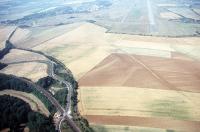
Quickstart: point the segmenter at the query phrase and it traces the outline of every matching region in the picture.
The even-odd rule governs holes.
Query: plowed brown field
[[[102,124],[107,125],[105,124],[116,125],[134,126],[151,127],[158,128],[162,128],[170,130],[175,130],[193,132],[199,132],[200,128],[200,122],[193,121],[189,121],[171,120],[163,118],[156,118],[142,117],[118,116],[105,116],[91,115],[87,115],[89,116],[85,116],[90,122],[94,122],[97,124]]]
[[[79,81],[80,86],[121,86],[136,87],[145,88],[162,89],[175,90],[195,92],[200,92],[200,62],[193,61],[188,58],[186,59],[177,54],[173,54],[173,58],[168,59],[168,58],[153,57],[145,56],[132,55],[122,54],[112,54],[95,67],[83,77]],[[177,59],[177,57],[181,57],[181,59]]]
[[[114,130],[114,126],[120,125],[123,130],[125,126],[136,126],[146,130],[150,128],[160,128],[158,131],[169,130],[194,132],[198,132],[200,129],[200,102],[198,101],[200,98],[200,62],[192,59],[186,55],[173,52],[171,54],[171,58],[167,58],[139,55],[121,54],[115,53],[110,55],[101,62],[79,80],[80,89],[79,92],[80,101],[79,106],[80,113],[88,119],[90,123],[94,124],[95,129],[99,130],[103,129],[102,125],[106,127],[105,130]],[[113,126],[109,126],[107,129],[107,125],[115,125]],[[129,128],[135,130],[135,128]]]

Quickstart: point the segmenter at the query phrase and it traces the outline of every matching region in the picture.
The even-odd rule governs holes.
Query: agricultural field
[[[184,17],[196,20],[200,20],[200,16],[198,15],[190,9],[186,8],[169,8],[168,10],[177,14],[179,14]]]
[[[151,1],[153,0],[126,0],[122,1],[118,0],[87,0],[61,1],[53,0],[49,3],[48,0],[43,0],[43,2],[34,1],[32,2],[24,2],[24,0],[17,0],[17,4],[15,8],[6,9],[5,7],[8,6],[5,1],[1,2],[2,6],[0,13],[2,14],[0,18],[0,23],[5,24],[17,25],[24,27],[39,27],[56,26],[68,24],[81,22],[85,21],[94,23],[102,26],[108,29],[108,32],[117,33],[146,35],[179,37],[182,36],[199,36],[198,32],[200,31],[198,10],[199,8],[199,3],[194,0],[190,1],[185,0],[183,1],[166,0],[162,1],[158,0]],[[22,6],[19,4],[21,3],[25,4]],[[178,30],[174,30],[175,27]],[[20,12],[20,14],[16,12]],[[157,17],[161,15],[161,17]]]
[[[81,23],[80,26],[61,35],[37,45],[32,48],[35,50],[39,50],[55,57],[62,61],[72,72],[74,76],[78,79],[99,63],[104,59],[111,53],[124,53],[155,56],[160,56],[168,58],[171,57],[171,51],[177,50],[181,53],[186,53],[195,58],[198,58],[199,52],[198,44],[199,38],[195,37],[191,39],[190,37],[182,38],[173,38],[157,37],[153,37],[145,36],[147,37],[132,35],[120,34],[106,33],[107,30],[105,28],[89,23]],[[29,41],[25,41],[24,45],[28,45]]]
[[[65,110],[66,108],[70,91],[63,83],[73,79],[67,76],[73,74],[78,83],[78,105],[78,112],[87,119],[92,128],[96,131],[105,132],[130,132],[134,131],[139,132],[200,132],[200,56],[200,15],[199,11],[200,7],[200,2],[196,0],[107,0],[70,0],[66,1],[52,0],[34,1],[16,0],[14,5],[10,0],[1,0],[0,5],[0,50],[4,49],[6,44],[12,44],[12,48],[5,52],[1,52],[1,56],[0,62],[2,66],[0,73],[11,74],[20,77],[24,77],[43,87],[43,81],[50,79],[51,85],[45,88],[59,103]],[[20,92],[6,90],[8,91],[0,91],[0,95],[7,94],[21,99],[28,103],[34,111],[38,111],[46,115],[50,114],[45,105],[39,99],[32,95]],[[71,117],[71,110],[69,105],[69,109],[63,112]],[[55,58],[55,62],[48,58],[49,55]],[[77,90],[72,90],[72,94]],[[72,85],[76,85],[74,81]]]
[[[144,132],[148,130],[148,132],[166,132],[166,130],[164,129],[155,128],[141,127],[128,126],[110,125],[92,125],[94,124],[91,125],[95,131],[108,132],[106,131],[113,132],[117,132],[115,131],[120,132],[125,132],[123,131],[130,132],[134,132],[132,131],[136,132],[139,132],[144,131]],[[177,130],[176,132],[178,132]]]
[[[125,117],[125,120],[121,117],[117,118],[112,117],[114,116],[109,117],[96,116],[89,118],[96,120],[100,118],[101,120],[98,121],[98,125],[96,124],[91,124],[94,130],[98,131],[107,132],[114,132],[116,131],[123,132],[125,131],[130,132],[134,131],[139,132],[172,132],[170,131],[177,132],[196,131],[200,130],[199,129],[199,124],[197,123],[184,121],[182,122],[178,121],[166,120],[160,120],[154,119],[154,120],[147,118],[137,118],[137,117],[132,119]],[[113,122],[113,123],[117,123],[113,120],[121,120],[120,124],[124,124],[122,122],[126,125],[105,125],[101,122],[105,122],[104,123],[109,120]],[[134,126],[128,126],[126,121],[128,118],[128,121],[134,123]],[[144,127],[144,123],[147,126],[145,127]],[[151,127],[154,126],[155,126],[155,128]],[[143,127],[139,127],[139,126],[143,126]],[[168,129],[165,128],[167,127]],[[109,123],[111,124],[111,122]],[[107,124],[109,124],[108,122]],[[172,129],[173,128],[175,129]]]
[[[27,63],[11,64],[9,65],[5,68],[1,70],[0,69],[0,73],[10,74],[15,75],[20,77],[24,77],[30,79],[34,82],[36,82],[41,78],[48,76],[47,72],[47,68],[48,68],[46,64],[34,62],[29,62]],[[23,67],[23,71],[22,69]]]
[[[46,63],[43,63],[49,60],[48,59],[42,56],[35,53],[30,52],[16,49],[12,49],[9,53],[2,58],[0,62],[9,65],[3,69],[0,70],[1,73],[4,73],[16,75],[22,77],[28,78],[35,82],[36,82],[41,78],[48,76],[48,67]],[[24,68],[23,69],[23,70],[20,69]]]
[[[100,115],[99,118],[101,118],[101,114],[103,116],[115,116],[125,118],[126,116],[130,118],[139,117],[165,117],[166,119],[183,120],[199,121],[200,119],[199,103],[198,101],[199,97],[199,93],[195,93],[187,92],[166,90],[135,87],[119,87],[115,86],[111,87],[101,86],[97,87],[87,86],[82,86],[80,93],[81,99],[83,102],[80,107],[84,110],[80,110],[82,114],[88,116],[90,120],[90,115]],[[132,123],[127,120],[127,125],[135,125]],[[115,93],[113,96],[113,89],[115,89]]]
[[[109,56],[96,66],[89,72],[82,77],[79,81],[80,88],[79,93],[79,97],[81,101],[79,105],[80,112],[91,122],[94,124],[115,125],[121,125],[159,128],[168,130],[187,131],[192,131],[197,132],[199,129],[200,112],[198,107],[200,106],[199,101],[200,96],[198,87],[200,84],[198,77],[200,71],[199,67],[200,63],[182,54],[172,53],[170,58],[153,57],[137,55],[119,54],[113,54]]]
[[[162,36],[189,36],[198,35],[195,31],[199,32],[199,26],[198,22],[195,23],[196,20],[199,20],[199,15],[198,15],[194,12],[188,6],[189,4],[192,8],[196,5],[187,1],[182,2],[178,1],[171,1],[173,0],[163,1],[158,0],[150,1],[146,0],[142,0],[140,1],[127,1],[123,3],[120,3],[120,1],[115,2],[109,10],[108,9],[109,13],[108,15],[103,14],[100,12],[97,17],[101,16],[104,18],[96,18],[95,23],[99,25],[103,26],[109,29],[108,32],[116,33],[133,34],[147,35]],[[186,13],[182,16],[183,14],[178,14],[178,12],[172,12],[170,9],[178,10],[182,8],[179,7],[186,9],[182,12]],[[116,10],[119,8],[120,13],[117,13],[120,15],[116,15]],[[113,18],[112,16],[118,16],[117,18]],[[184,19],[191,19],[186,21]],[[129,3],[126,6],[125,3]]]
[[[200,9],[196,8],[192,9],[198,14],[200,14]]]
[[[21,42],[15,43],[13,42],[14,45],[18,47],[25,48],[33,48],[39,45],[41,45],[46,42],[58,37],[69,31],[73,30],[75,28],[81,24],[77,23],[73,23],[75,24],[65,25],[56,26],[40,27],[34,27],[24,28],[26,29],[25,31],[27,31],[28,29],[29,35],[25,38],[20,41]],[[18,35],[17,31],[15,35],[18,36]],[[24,31],[23,28],[19,29]],[[23,34],[25,34],[24,32]],[[47,46],[46,48],[48,48]]]
[[[8,54],[4,56],[5,57],[1,59],[1,62],[7,64],[20,63],[27,62],[42,61],[48,61],[48,59],[41,55],[35,53],[22,50],[16,49],[12,49]]]
[[[12,32],[15,28],[14,26],[0,26],[0,50],[4,49],[5,45],[5,41],[6,41],[8,37]]]
[[[114,54],[109,56],[100,63],[82,78],[79,81],[80,85],[87,86],[126,86],[130,87],[151,88],[158,88],[162,87],[162,89],[172,89],[186,91],[200,92],[198,86],[200,83],[197,76],[200,71],[200,63],[188,59],[190,58],[184,58],[184,56],[176,55],[182,57],[178,60],[176,56],[171,56],[176,58],[170,59],[155,57],[140,56],[132,55],[134,56],[122,54]],[[145,76],[144,80],[142,78]]]
[[[161,18],[168,19],[180,19],[182,17],[174,13],[170,12],[163,12],[161,13],[160,14]]]
[[[200,83],[198,77],[200,63],[198,62],[199,54],[198,37],[194,37],[172,38],[143,36],[120,34],[107,33],[105,28],[89,23],[79,23],[77,28],[72,28],[65,33],[54,38],[38,44],[34,44],[33,49],[42,51],[57,58],[68,67],[79,82],[80,89],[79,92],[79,100],[80,98],[79,110],[83,116],[85,116],[93,126],[102,126],[94,129],[101,129],[105,126],[106,130],[113,131],[119,126],[123,125],[137,130],[150,129],[161,131],[173,130],[180,131],[187,130],[196,131],[198,130],[200,115],[198,108],[199,91],[198,87]],[[146,120],[153,123],[148,125],[144,122],[140,122],[140,120]],[[161,126],[156,124],[161,121],[165,123]],[[116,122],[122,118],[124,122]],[[24,43],[27,43],[31,40],[27,39]],[[115,89],[115,93],[113,96],[113,89]],[[109,127],[106,125],[115,125]],[[51,30],[47,33],[51,34]],[[45,33],[40,32],[45,36]],[[117,120],[114,122],[111,120]],[[70,27],[74,24],[68,26]]]
[[[16,28],[15,35],[14,33],[10,40],[11,43],[13,43],[17,44],[23,42],[23,40],[29,36],[30,32],[28,29]]]

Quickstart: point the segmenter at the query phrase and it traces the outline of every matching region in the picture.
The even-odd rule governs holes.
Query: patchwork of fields
[[[200,96],[198,85],[200,85],[199,77],[200,71],[200,63],[182,55],[173,53],[172,58],[153,57],[136,55],[122,54],[113,54],[109,56],[96,66],[79,80],[80,87],[79,94],[80,101],[79,108],[81,113],[91,122],[95,124],[135,126],[145,127],[160,128],[160,129],[196,132],[200,129],[200,106],[199,100]]]
[[[0,2],[0,51],[5,47],[6,41],[14,29],[15,31],[10,40],[15,47],[28,49],[42,52],[57,59],[69,68],[79,85],[78,94],[78,109],[81,115],[85,117],[95,131],[106,132],[122,132],[126,131],[147,132],[200,132],[200,126],[200,44],[200,2],[196,0],[122,0],[74,0],[62,1],[52,0],[34,1],[16,0],[14,8],[11,1],[4,0]],[[50,60],[40,54],[18,49],[11,49],[6,55],[2,55],[0,62],[9,65],[0,69],[0,73],[10,74],[27,78],[35,82],[42,78],[52,74],[52,70],[53,64],[49,66]],[[8,94],[22,99],[29,103],[33,110],[49,115],[49,113],[41,101],[37,100],[34,96],[14,91],[1,91],[0,95]],[[61,83],[57,82],[48,89],[54,95],[57,93],[62,93],[64,89]],[[65,97],[68,95],[61,94]]]
[[[200,114],[199,100],[200,96],[198,87],[200,84],[199,78],[200,68],[199,58],[200,54],[199,37],[167,38],[163,37],[143,36],[107,33],[106,29],[100,26],[93,24],[84,22],[82,23],[77,23],[48,28],[43,28],[39,27],[23,29],[17,29],[16,34],[20,34],[21,38],[19,41],[15,35],[11,41],[18,47],[23,47],[41,51],[53,56],[60,60],[68,67],[79,82],[79,111],[89,122],[95,130],[106,131],[115,131],[117,128],[120,131],[159,131],[159,132],[172,130],[183,131],[198,132],[199,128]],[[26,77],[36,81],[40,78],[47,76],[47,65],[39,62],[44,61],[48,61],[48,59],[37,54],[19,50],[12,50],[0,61],[10,65],[0,71],[12,74],[18,74],[18,76]],[[21,67],[25,67],[23,71],[19,70]],[[55,29],[58,32],[54,33]]]
[[[200,68],[199,70],[200,63],[195,60],[199,59],[198,37],[177,38],[147,37],[118,34],[106,33],[106,29],[96,25],[88,23],[82,23],[76,28],[70,28],[74,25],[67,25],[65,29],[70,29],[67,33],[43,41],[42,44],[39,39],[37,44],[36,40],[33,49],[42,51],[54,56],[63,62],[68,67],[79,81],[79,96],[80,100],[79,107],[81,114],[85,116],[94,127],[96,129],[103,129],[104,125],[106,130],[113,131],[119,126],[123,130],[126,126],[134,130],[138,130],[150,129],[158,131],[174,130],[178,131],[189,130],[196,132],[199,128],[200,111],[199,110],[199,90],[198,86],[200,85],[199,76]],[[24,44],[28,43],[32,38],[24,40]],[[164,122],[163,125],[157,125],[159,122]],[[149,124],[144,121],[153,122]],[[41,32],[42,36],[46,34]],[[52,31],[44,31],[50,33]]]

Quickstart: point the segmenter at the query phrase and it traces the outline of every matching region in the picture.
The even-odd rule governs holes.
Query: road
[[[35,60],[33,61],[23,61],[11,63],[7,63],[8,65],[13,64],[26,63],[31,62],[35,62],[47,64],[50,72],[48,74],[49,76],[58,81],[62,84],[64,84],[66,89],[69,91],[67,96],[67,100],[66,104],[67,103],[65,108],[65,112],[69,115],[71,114],[71,99],[73,91],[73,89],[72,85],[68,82],[66,81],[62,78],[56,75],[53,71],[54,71],[54,67],[56,64],[56,63],[52,61],[47,61],[41,60],[35,61]],[[22,50],[21,47],[20,50]],[[18,47],[17,49],[19,49]]]
[[[50,68],[51,66],[51,70],[49,71],[51,71],[51,75],[50,76],[56,80],[57,80],[61,83],[63,83],[66,87],[68,91],[67,102],[65,110],[68,114],[69,116],[71,113],[71,99],[73,91],[72,85],[68,82],[66,81],[62,78],[58,76],[54,73],[54,66],[57,64],[54,62],[50,61],[49,66]]]
[[[57,80],[61,83],[64,84],[68,91],[66,106],[65,111],[64,111],[62,119],[59,121],[59,129],[61,132],[61,126],[62,122],[66,120],[68,122],[74,123],[72,122],[73,121],[69,119],[73,118],[71,116],[71,99],[73,91],[72,85],[68,82],[66,81],[62,78],[58,76],[54,73],[54,67],[56,64],[56,63],[51,61],[49,64],[49,65],[51,68],[51,74],[50,76],[56,80]],[[75,127],[74,128],[78,130],[76,131],[80,131]]]
[[[64,109],[58,102],[49,92],[44,89],[39,87],[36,85],[34,85],[37,89],[39,91],[51,101],[52,103],[57,109],[61,115],[61,120],[60,118],[59,124],[57,124],[59,131],[61,131],[61,125],[63,121],[67,121],[67,122],[75,132],[81,132],[80,130],[72,119],[71,114],[70,116],[71,112],[71,99],[73,91],[72,85],[68,82],[66,81],[62,78],[58,76],[54,73],[54,66],[57,65],[56,62],[54,62],[48,58],[48,56],[43,53],[44,54],[40,54],[41,55],[45,56],[46,57],[51,61],[46,63],[48,64],[48,66],[51,70],[49,71],[51,71],[49,76],[50,76],[54,79],[59,81],[61,83],[65,84],[65,88],[66,87],[68,91],[67,100],[66,108]],[[37,51],[21,48],[14,48],[17,49],[27,51],[39,54],[40,53],[37,52]]]
[[[149,28],[150,32],[155,32],[156,30],[156,24],[154,15],[152,9],[152,2],[149,0],[147,0],[148,16],[149,24],[150,30]]]
[[[70,114],[71,114],[71,98],[73,93],[73,89],[71,84],[55,74],[54,71],[54,66],[56,65],[60,65],[55,62],[52,61],[52,59],[53,57],[50,58],[49,56],[39,51],[35,51],[30,49],[18,48],[13,46],[13,49],[17,49],[27,51],[36,53],[42,55],[46,57],[51,61],[46,63],[48,63],[48,67],[50,67],[51,71],[50,69],[51,73],[50,76],[56,80],[57,80],[62,83],[66,85],[64,86],[68,89],[67,102],[65,110],[54,97],[47,91],[43,88],[39,86],[28,80],[22,78],[18,78],[25,82],[34,86],[36,89],[37,90],[46,97],[47,97],[50,102],[54,105],[60,114],[61,116],[60,120],[57,125],[58,126],[57,128],[60,132],[61,130],[61,125],[63,121],[66,121],[70,126],[74,132],[81,132],[81,131],[77,125],[75,123],[72,118]],[[17,29],[17,26],[14,31],[10,34],[7,40],[11,45],[12,43],[10,41],[11,37],[13,36]],[[66,69],[65,67],[66,72],[69,72]],[[63,63],[62,66],[64,66]],[[59,63],[61,63],[60,61]]]
[[[147,0],[148,16],[149,22],[150,25],[154,26],[155,25],[155,21],[154,16],[152,10],[152,6],[150,0]]]

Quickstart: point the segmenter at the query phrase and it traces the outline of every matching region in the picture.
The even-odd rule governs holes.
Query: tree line
[[[55,126],[54,128],[52,117],[47,117],[37,112],[32,111],[29,105],[29,104],[18,98],[7,95],[4,95],[0,96],[0,112],[0,120],[1,118],[0,126],[0,130],[2,130],[6,128],[9,128],[11,132],[20,132],[24,131],[24,127],[28,127],[30,132],[55,132]]]
[[[33,94],[41,100],[47,108],[52,115],[56,112],[56,108],[53,105],[48,99],[47,97],[46,97],[41,93],[35,89],[35,86],[22,80],[22,79],[26,79],[26,78],[22,78],[11,75],[7,75],[2,73],[0,73],[0,92],[1,90],[5,90],[7,89],[19,91],[24,92],[31,93]],[[30,80],[27,79],[29,82]]]

